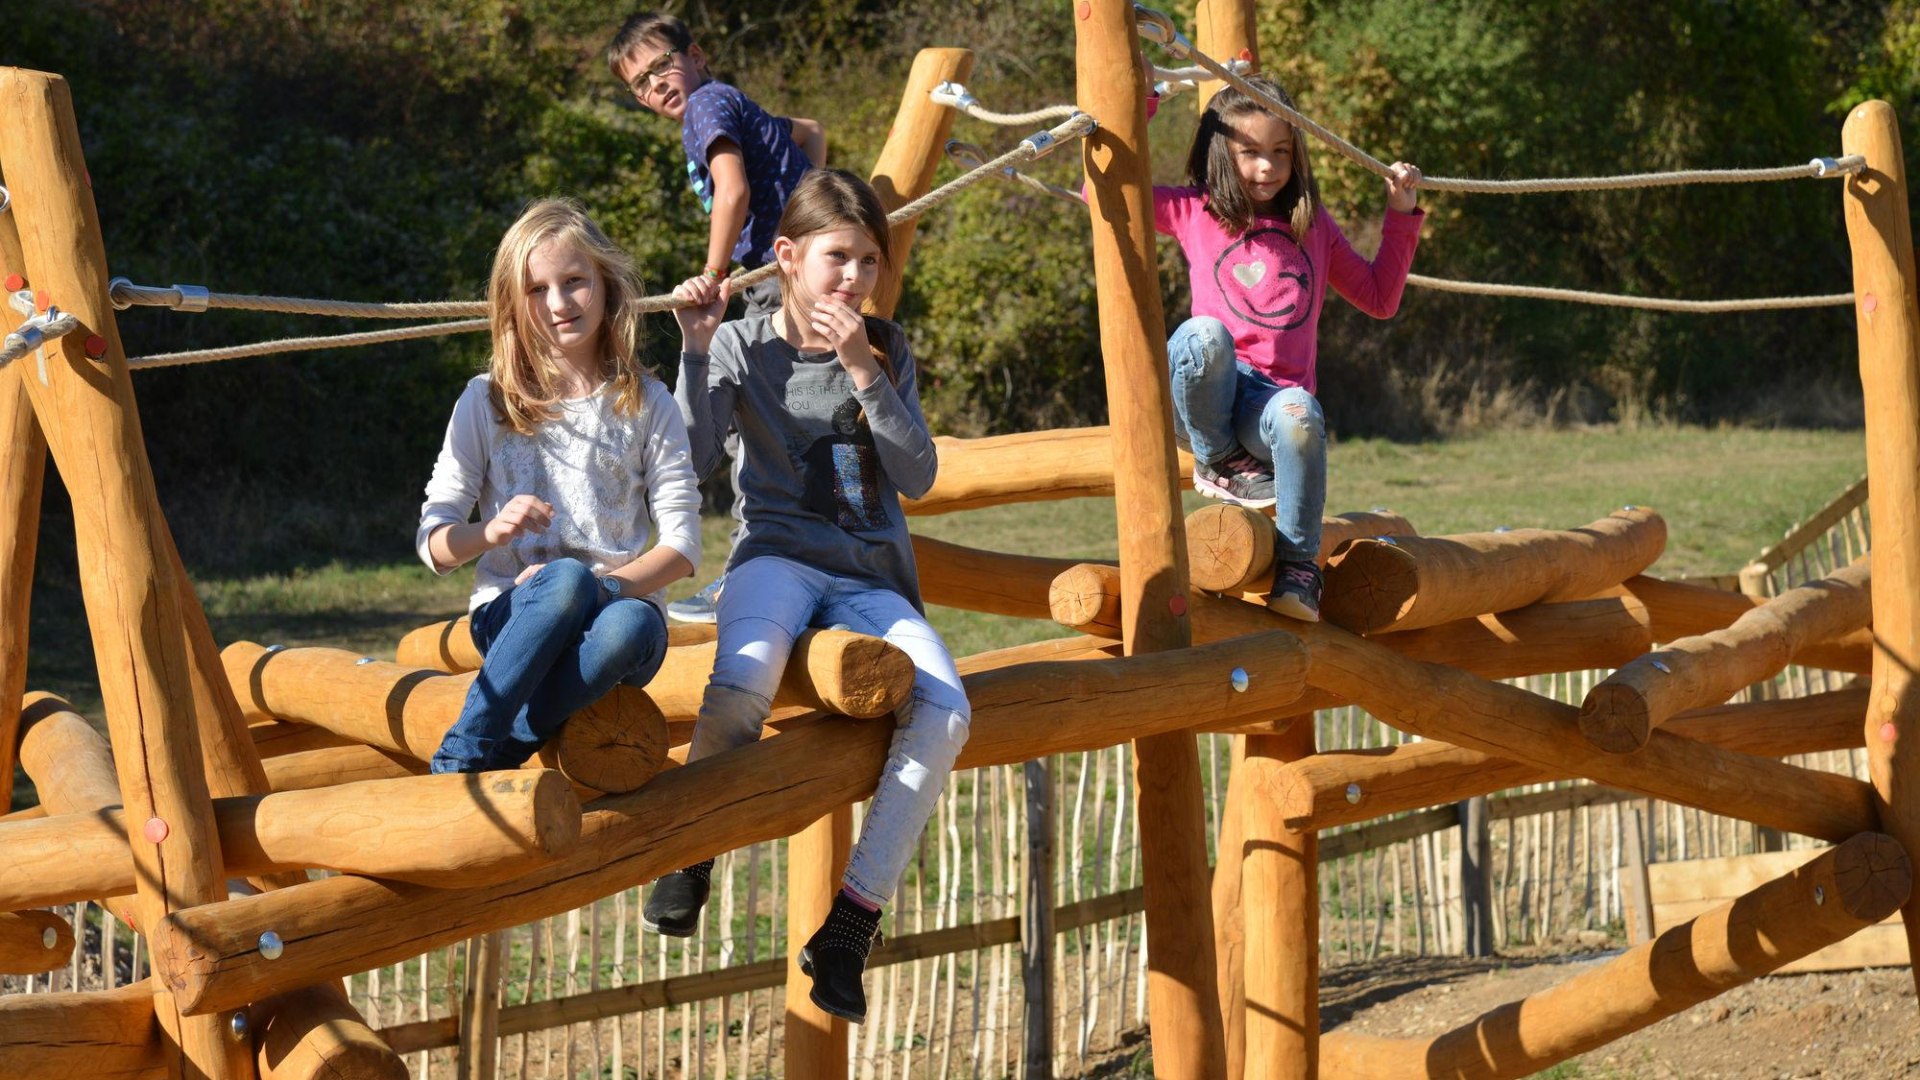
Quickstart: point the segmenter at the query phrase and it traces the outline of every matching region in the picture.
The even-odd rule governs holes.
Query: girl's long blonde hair
[[[892,266],[889,217],[877,193],[867,181],[844,169],[819,168],[808,171],[789,197],[777,228],[778,235],[798,244],[814,234],[851,226],[865,232],[877,247],[882,268]],[[799,301],[790,281],[784,274],[780,281],[783,307],[792,326],[805,325],[806,312],[798,310]],[[875,316],[866,316],[869,347],[881,369],[891,383],[895,377],[890,359],[875,332]]]
[[[1241,116],[1264,111],[1264,107],[1235,86],[1227,85],[1213,97],[1201,115],[1188,156],[1187,171],[1191,183],[1207,192],[1206,211],[1232,235],[1244,234],[1252,225],[1255,213],[1234,165],[1230,122]],[[1296,240],[1304,241],[1315,219],[1320,197],[1310,164],[1306,133],[1296,125],[1288,124],[1292,141],[1291,178],[1274,199],[1287,216]],[[1249,76],[1246,81],[1292,107],[1293,101],[1275,82],[1260,76]]]
[[[624,415],[637,415],[642,408],[645,379],[653,374],[638,360],[643,321],[639,306],[644,291],[632,258],[607,237],[576,200],[552,197],[532,203],[505,233],[495,255],[490,279],[489,298],[492,339],[490,398],[498,420],[522,434],[532,434],[539,424],[558,416],[559,385],[545,333],[523,325],[529,259],[536,247],[555,240],[584,255],[595,265],[605,292],[604,313],[599,333],[600,373],[616,392],[615,408]]]

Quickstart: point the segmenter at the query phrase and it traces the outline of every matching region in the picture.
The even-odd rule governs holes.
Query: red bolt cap
[[[21,275],[16,273],[8,276],[5,280],[5,288],[7,292],[15,292],[21,290],[25,285],[25,278]]]
[[[1176,616],[1184,616],[1187,612],[1187,601],[1185,597],[1181,595],[1175,595],[1169,598],[1168,605],[1170,612]]]
[[[99,359],[106,353],[108,346],[107,339],[100,335],[95,334],[87,337],[84,343],[85,354],[91,359]]]
[[[51,303],[49,294],[44,290],[37,290],[35,293],[35,306],[37,311],[44,313],[49,307]]]
[[[1078,18],[1084,21],[1090,18],[1091,12],[1091,4],[1086,0],[1082,0],[1077,9]]]

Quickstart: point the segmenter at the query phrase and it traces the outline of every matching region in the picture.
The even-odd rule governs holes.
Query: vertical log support
[[[0,373],[0,813],[10,809],[20,717],[19,704],[25,687],[31,590],[47,447],[20,376],[28,365],[18,361]],[[13,214],[0,210],[0,281],[10,281],[16,274],[30,288]],[[5,301],[6,289],[0,289],[0,336],[13,331],[24,318]]]
[[[1246,736],[1236,736],[1213,885],[1217,974],[1228,1080],[1239,1080],[1248,1074],[1247,963],[1249,959],[1245,904],[1251,899],[1262,907],[1255,917],[1264,917],[1276,902],[1318,914],[1317,862],[1310,858],[1298,866],[1305,874],[1287,874],[1281,880],[1306,890],[1305,897],[1281,901],[1277,896],[1247,897],[1243,859],[1253,848],[1249,841],[1255,833],[1269,839],[1285,828],[1276,820],[1251,821],[1251,817],[1274,814],[1278,807],[1270,795],[1271,755],[1276,742],[1285,743],[1290,736],[1253,740],[1262,743],[1261,753],[1253,755]],[[1258,47],[1253,0],[1197,0],[1193,24],[1195,45],[1208,55],[1221,59],[1246,58],[1258,71]],[[1306,934],[1303,947],[1312,951],[1306,963],[1317,973],[1317,930],[1279,927],[1278,933]],[[1197,85],[1196,110],[1203,110],[1225,83],[1206,79]],[[1317,980],[1308,980],[1315,1017],[1311,1039],[1317,1039]],[[1258,932],[1263,947],[1275,947],[1273,928]],[[1313,717],[1295,718],[1295,729],[1312,730]],[[1242,770],[1249,756],[1257,758],[1251,770]],[[1271,885],[1270,866],[1255,870],[1270,875],[1262,880]]]
[[[456,1080],[494,1080],[496,1074],[502,964],[503,931],[495,931],[470,938],[466,945],[465,985],[460,1016],[459,1041]]]
[[[1865,722],[1865,745],[1883,829],[1910,851],[1920,844],[1920,654],[1920,376],[1920,310],[1916,309],[1915,265],[1902,146],[1894,112],[1886,102],[1870,101],[1854,108],[1843,126],[1843,153],[1864,155],[1865,169],[1845,182],[1845,214],[1852,251],[1860,369],[1864,394],[1870,518],[1872,522],[1871,577],[1874,652],[1871,690]],[[1903,908],[1908,946],[1920,957],[1920,901],[1909,899]]]
[[[1489,801],[1487,795],[1476,795],[1457,804],[1460,821],[1460,866],[1465,956],[1488,957],[1494,954],[1491,876],[1491,843]]]
[[[1152,224],[1151,182],[1143,87],[1133,7],[1125,0],[1082,0],[1074,6],[1078,65],[1075,100],[1101,124],[1083,146],[1113,446],[1122,589],[1122,631],[1128,655],[1188,647],[1186,554],[1171,428],[1171,398]],[[1137,741],[1136,767],[1148,937],[1149,1005],[1157,1076],[1173,1078],[1220,1077],[1226,1068],[1217,990],[1202,786],[1194,735],[1181,732]]]
[[[1053,987],[1054,831],[1052,773],[1047,758],[1024,762],[1026,852],[1021,931],[1024,1036],[1023,1071],[1024,1080],[1051,1080],[1053,1073]]]
[[[966,49],[928,48],[917,54],[894,122],[871,175],[872,183],[889,213],[929,191],[952,126],[954,110],[931,101],[930,92],[943,81],[966,81],[972,70],[973,54]],[[901,296],[904,271],[917,232],[918,219],[893,226],[890,237],[892,265],[884,268],[868,301],[869,310],[880,317],[890,318]]]
[[[829,1015],[812,1004],[809,995],[813,980],[799,969],[799,950],[824,922],[851,851],[851,810],[845,808],[823,817],[789,840],[787,927],[790,957],[786,983],[785,1039],[785,1075],[793,1077],[840,1077],[848,1072],[849,1028],[846,1021]]]
[[[84,595],[127,819],[140,824],[130,837],[140,889],[136,904],[144,926],[157,926],[170,911],[225,899],[225,881],[198,738],[181,601],[184,587],[168,555],[128,373],[108,294],[105,253],[67,84],[56,76],[19,69],[0,69],[0,169],[7,177],[28,277],[48,300],[80,318],[81,327],[19,363],[37,415],[59,419],[42,425],[73,499]],[[251,1044],[231,1037],[227,1014],[182,1018],[168,992],[155,996],[156,1013],[170,1040],[165,1053],[169,1073],[191,1077],[252,1075]]]
[[[1243,812],[1242,908],[1245,925],[1245,1077],[1249,1080],[1310,1080],[1318,1075],[1319,1046],[1318,975],[1319,906],[1317,832],[1294,832],[1285,827],[1280,802],[1286,764],[1312,755],[1316,749],[1313,717],[1304,715],[1283,734],[1248,736],[1245,766],[1248,793]]]

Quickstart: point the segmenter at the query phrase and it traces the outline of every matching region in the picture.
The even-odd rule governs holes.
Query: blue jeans
[[[690,762],[757,741],[796,638],[807,628],[842,624],[856,632],[883,638],[910,656],[916,671],[911,701],[898,718],[888,757],[843,879],[844,886],[874,905],[884,905],[892,896],[968,735],[971,713],[956,667],[938,633],[906,599],[895,592],[830,575],[781,556],[761,556],[729,569],[717,611],[717,658],[687,757]]]
[[[1326,427],[1321,407],[1312,394],[1299,387],[1280,387],[1237,359],[1231,335],[1218,319],[1199,315],[1184,322],[1167,342],[1177,438],[1188,445],[1199,462],[1216,465],[1232,454],[1237,444],[1272,467],[1275,477],[1277,542],[1276,559],[1311,562],[1318,558],[1326,493]]]
[[[663,614],[647,600],[621,599],[608,602],[598,579],[586,565],[572,558],[550,562],[523,583],[510,588],[472,612],[470,626],[473,639],[484,659],[459,716],[429,763],[432,773],[473,772],[517,767],[534,754],[573,713],[600,699],[619,682],[642,688],[657,673],[666,655],[667,633]]]

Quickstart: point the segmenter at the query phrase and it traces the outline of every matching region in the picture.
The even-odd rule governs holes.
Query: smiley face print
[[[1272,227],[1249,230],[1241,239],[1224,250],[1213,265],[1214,282],[1229,309],[1249,323],[1275,331],[1287,331],[1303,325],[1309,318],[1313,301],[1314,266],[1306,252],[1289,232]]]

